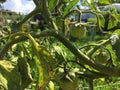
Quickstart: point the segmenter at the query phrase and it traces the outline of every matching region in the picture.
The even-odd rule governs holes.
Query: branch
[[[27,15],[26,15],[24,19],[17,24],[20,25],[21,25],[34,15],[38,13],[40,10],[37,6],[32,12]]]
[[[0,60],[4,60],[3,59],[5,55],[12,46],[13,45],[16,43],[21,42],[19,41],[23,41],[27,39],[26,37],[21,37],[23,36],[20,37],[15,39],[11,41],[8,41],[4,46],[0,53]]]
[[[119,68],[115,67],[111,68],[113,67],[108,67],[100,64],[98,63],[93,62],[93,60],[92,60],[80,50],[75,47],[75,46],[70,43],[72,42],[70,42],[61,34],[55,31],[52,31],[48,30],[50,31],[45,31],[40,34],[40,35],[44,35],[43,34],[47,36],[52,36],[56,38],[68,48],[75,56],[79,59],[80,63],[84,65],[85,64],[90,65],[88,66],[92,67],[102,73],[107,75],[114,76],[120,76],[120,72]]]
[[[86,73],[79,71],[81,72],[76,72],[74,73],[78,74],[83,77],[91,79],[94,79],[102,77],[107,77],[108,75],[103,74],[97,71],[95,71],[90,68],[86,67],[87,66],[80,64],[82,63],[80,63],[76,61],[70,60],[66,62],[65,65],[66,66],[67,63],[71,62],[77,64],[88,71],[89,72],[91,73],[88,73],[84,72]],[[67,68],[65,68],[65,69],[66,69]],[[64,71],[65,71],[65,70],[64,69]]]
[[[39,0],[33,0],[33,1],[36,6],[39,6]]]
[[[3,59],[5,55],[12,46],[13,45],[19,42],[24,41],[28,39],[27,37],[22,36],[17,38],[16,38],[12,40],[9,41],[9,39],[7,42],[4,46],[2,50],[0,52],[0,60],[4,60]],[[34,38],[44,37],[48,36],[52,36],[53,35],[54,37],[54,33],[49,33],[51,34],[43,34],[41,35],[37,34],[39,35],[31,34]],[[14,38],[14,34],[12,34],[11,37],[13,37]],[[12,36],[12,35],[13,35],[13,36]]]
[[[106,39],[108,40],[105,40],[98,44],[90,45],[92,46],[96,46],[94,48],[90,49],[87,53],[88,56],[92,56],[93,53],[99,48],[100,48],[100,46],[104,45],[110,42],[110,39]]]
[[[108,31],[115,31],[116,29],[120,29],[120,26],[116,26],[112,28],[107,30]],[[119,22],[119,24],[120,24],[120,23]]]
[[[79,60],[80,63],[84,65],[84,64],[88,65],[93,68],[104,74],[111,76],[116,76],[116,77],[120,76],[120,68],[114,67],[109,67],[102,65],[98,63],[93,62],[93,60],[92,60],[80,50],[77,48],[63,36],[63,35],[56,31],[50,30],[45,31],[41,32],[41,34],[32,36],[35,38],[36,36],[36,38],[45,36],[49,37],[47,36],[52,36],[56,38],[57,39],[69,49]],[[14,38],[16,39],[11,42],[8,42],[5,46],[0,53],[0,60],[4,57],[5,53],[9,50],[9,47],[16,43],[17,43],[26,39],[28,38],[22,37],[17,37],[19,38]]]
[[[97,76],[94,74],[88,74],[81,72],[76,72],[74,73],[84,78],[91,79],[95,79],[104,77],[108,77],[107,76],[103,75],[97,75]]]

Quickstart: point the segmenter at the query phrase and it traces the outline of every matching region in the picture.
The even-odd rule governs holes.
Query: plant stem
[[[90,79],[88,80],[89,84],[89,90],[94,90],[93,85],[93,79]]]
[[[66,39],[63,35],[56,31],[51,30],[47,30],[47,31],[40,32],[42,33],[38,35],[34,35],[34,39],[36,36],[36,38],[40,37],[51,36],[55,37],[57,39],[67,47],[79,60],[80,63],[84,65],[86,64],[87,65],[102,73],[110,76],[114,76],[119,77],[120,75],[120,68],[114,67],[109,67],[102,65],[98,63],[93,62],[93,60],[92,60],[80,50],[77,48]],[[22,37],[19,37],[14,40],[11,40],[13,41],[7,43],[0,53],[0,60],[2,60],[5,54],[13,44],[17,43],[21,41],[24,41],[26,38],[27,40],[27,38],[20,36]]]
[[[104,74],[112,76],[116,76],[116,77],[120,76],[120,74],[119,69],[118,69],[115,67],[111,68],[113,67],[107,67],[98,63],[92,62],[94,61],[90,59],[92,58],[90,58],[86,55],[80,50],[75,47],[75,46],[70,43],[72,42],[70,42],[61,34],[55,31],[52,31],[48,30],[50,31],[46,31],[42,33],[41,34],[41,35],[44,34],[47,36],[47,35],[54,36],[56,38],[68,48],[75,56],[79,59],[80,63],[84,65],[84,64],[88,65],[93,68]]]

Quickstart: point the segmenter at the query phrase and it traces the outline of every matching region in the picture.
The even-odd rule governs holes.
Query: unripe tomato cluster
[[[78,83],[76,79],[72,80],[68,78],[66,78],[68,77],[64,75],[60,80],[60,88],[63,90],[75,90],[76,86],[77,88],[77,83]]]
[[[80,25],[76,26],[75,24],[71,25],[70,26],[70,35],[75,38],[79,38],[83,37],[86,33],[86,27],[84,25]]]
[[[101,64],[106,64],[108,59],[108,57],[106,53],[107,52],[101,52],[97,54],[95,58],[96,62],[100,63]]]

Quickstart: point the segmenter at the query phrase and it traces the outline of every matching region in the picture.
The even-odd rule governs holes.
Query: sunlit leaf
[[[58,46],[54,46],[55,52],[55,56],[58,60],[58,62],[61,62],[66,60],[65,57],[66,57],[66,53]]]
[[[99,14],[98,17],[99,21],[99,25],[103,27],[104,27],[105,21],[105,20],[102,14]]]
[[[87,0],[91,2],[90,3],[94,2],[94,0]]]
[[[1,60],[0,63],[0,78],[1,76],[0,81],[5,89],[3,90],[21,90],[20,79],[20,74],[19,74],[17,66],[12,63],[12,62],[5,60]]]
[[[98,0],[99,3],[104,4],[110,4],[110,0]]]
[[[69,2],[71,0],[64,0],[65,2]]]
[[[69,2],[64,11],[64,17],[72,8],[73,7],[80,1],[78,0],[73,0]]]
[[[38,55],[36,57],[36,61],[39,63],[36,63],[40,66],[38,66],[39,76],[38,87],[40,88],[44,88],[50,80],[51,78],[52,76],[53,78],[55,67],[56,67],[55,62],[55,61],[52,56],[46,49],[47,48],[45,48],[41,46],[39,46],[38,49],[38,54],[37,52]]]
[[[120,35],[120,29],[117,29],[112,33]]]
[[[103,10],[108,11],[110,12],[106,14],[108,14],[108,17],[106,18],[109,18],[108,27],[108,29],[110,29],[116,26],[117,26],[118,22],[120,17],[115,7],[111,7],[109,6],[107,7]]]
[[[59,0],[50,0],[49,5],[49,10],[52,11],[56,6],[59,2]]]
[[[8,82],[6,78],[0,73],[0,90],[8,90],[7,84]]]
[[[110,53],[111,53],[113,62],[115,63],[117,62],[115,62],[117,57],[114,51],[115,50],[113,50],[111,45],[107,45],[106,48],[109,49]]]
[[[118,22],[114,19],[116,18],[112,18],[109,22],[108,25],[108,29],[110,29],[118,25],[117,24]]]

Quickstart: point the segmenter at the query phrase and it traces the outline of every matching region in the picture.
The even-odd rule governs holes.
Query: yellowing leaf
[[[9,61],[5,60],[1,60],[0,63],[0,86],[2,83],[2,87],[5,88],[2,90],[21,90],[20,80],[20,76],[18,70],[17,65],[16,65]]]
[[[36,60],[39,64],[38,68],[39,70],[39,79],[38,83],[39,81],[38,87],[43,89],[48,83],[50,81],[51,77],[55,76],[54,75],[54,71],[56,66],[55,63],[55,61],[52,57],[50,53],[43,47],[42,46],[38,46],[37,51],[38,49]]]

